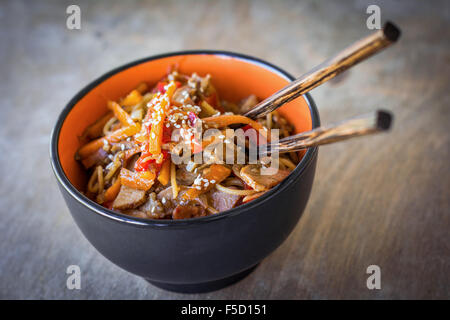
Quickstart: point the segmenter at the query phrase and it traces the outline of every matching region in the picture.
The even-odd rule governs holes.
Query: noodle
[[[171,160],[171,181],[173,198],[176,199],[178,195],[179,188],[176,179],[176,169],[175,165]]]
[[[107,121],[103,128],[103,133],[105,136],[112,132],[114,130],[111,130],[112,125],[117,121],[117,118],[115,117],[113,117]]]
[[[98,166],[97,168],[98,182],[98,193],[102,193],[104,190],[104,183],[103,174],[103,170],[102,166]]]
[[[94,171],[91,176],[88,183],[87,188],[89,192],[96,193],[98,189],[98,185],[97,182],[98,178],[98,174],[97,171]]]
[[[90,175],[86,188],[86,195],[106,207],[127,214],[136,214],[153,219],[183,219],[215,214],[255,199],[287,177],[296,166],[299,154],[292,153],[275,158],[261,156],[253,162],[251,149],[255,145],[270,142],[272,129],[278,131],[281,138],[289,136],[294,129],[277,110],[255,120],[245,116],[245,108],[258,104],[256,96],[251,95],[237,104],[220,100],[220,95],[214,87],[209,76],[202,77],[194,73],[190,76],[173,72],[152,87],[141,84],[122,99],[106,102],[110,111],[82,134],[88,141],[78,149],[75,155]],[[253,141],[248,137],[232,134],[240,125],[246,125],[258,131],[266,139]],[[278,171],[266,177],[260,170],[269,165],[270,161],[279,166]],[[212,136],[205,130],[214,128],[218,130]],[[183,164],[175,164],[175,155],[179,161]],[[201,162],[197,161],[196,155],[201,156]],[[196,135],[203,132],[206,136]]]
[[[268,129],[272,129],[272,113],[268,113],[266,116],[266,124]]]
[[[287,167],[288,168],[292,170],[293,170],[297,167],[296,166],[293,162],[286,158],[282,157],[279,158],[280,163],[281,163]]]
[[[217,214],[218,212],[216,209],[210,206],[208,206],[205,208],[213,214]]]
[[[252,190],[241,190],[229,188],[225,187],[218,183],[218,184],[215,185],[216,189],[222,192],[235,195],[239,195],[244,196],[253,194],[257,192],[258,191]]]

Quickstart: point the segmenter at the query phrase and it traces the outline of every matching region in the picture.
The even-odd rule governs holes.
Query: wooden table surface
[[[27,299],[187,299],[361,299],[450,298],[449,215],[450,168],[450,101],[449,86],[450,64],[450,18],[448,1],[269,1],[166,1],[162,2],[44,1],[1,1],[0,6],[0,52],[2,81],[0,87],[0,222],[0,298]],[[85,239],[73,221],[58,189],[49,164],[48,148],[50,132],[61,109],[79,89],[108,70],[135,59],[169,51],[192,49],[221,49],[239,52],[265,59],[298,76],[370,31],[366,27],[368,4],[379,4],[382,21],[393,20],[403,29],[403,35],[398,44],[358,66],[339,78],[312,91],[323,124],[380,108],[391,110],[395,115],[394,129],[388,134],[362,138],[320,148],[316,176],[310,199],[302,218],[288,239],[249,276],[241,282],[219,291],[195,295],[176,294],[155,288],[143,280],[122,270],[101,256]],[[82,16],[81,30],[67,30],[66,25],[66,7],[73,2],[80,5]],[[381,267],[381,290],[368,290],[366,269],[370,264]],[[66,268],[70,265],[79,265],[81,270],[81,290],[68,290]]]

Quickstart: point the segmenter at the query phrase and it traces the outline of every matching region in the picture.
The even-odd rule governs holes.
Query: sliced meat
[[[206,209],[208,206],[208,196],[206,194],[202,194],[197,198],[195,199],[195,203],[196,202],[204,208]]]
[[[220,191],[216,189],[212,189],[210,193],[210,197],[212,204],[212,205],[215,209],[219,211],[223,211],[228,210],[233,208],[238,204],[241,197],[242,196],[230,194]]]
[[[166,215],[164,206],[161,203],[157,198],[156,194],[154,192],[149,195],[149,196],[147,201],[137,209],[141,210],[150,218],[157,219],[164,218]]]
[[[108,154],[103,148],[99,148],[98,151],[95,152],[85,158],[81,161],[84,167],[87,169],[91,168],[91,167],[103,164],[106,160],[108,156]]]
[[[181,196],[185,193],[188,188],[184,186],[179,186],[180,188],[177,199],[173,199],[172,187],[170,186],[161,191],[156,195],[157,199],[162,205],[165,209],[166,212],[172,212],[172,211],[181,201]]]
[[[136,208],[142,204],[146,201],[146,191],[142,190],[135,189],[122,185],[118,194],[112,205],[113,209],[123,210]]]
[[[240,106],[240,113],[243,114],[252,109],[258,102],[257,96],[253,95],[248,96],[248,97],[241,101]]]
[[[240,170],[240,175],[244,182],[257,191],[264,191],[268,190],[279,183],[287,177],[291,172],[287,170],[278,170],[273,174],[267,174],[261,175],[261,165],[252,164],[244,167]]]
[[[188,171],[185,166],[179,166],[177,169],[176,173],[176,177],[178,184],[187,186],[193,184],[198,174],[191,172]]]
[[[186,219],[195,217],[206,216],[206,212],[204,208],[203,207],[196,205],[188,204],[186,205],[178,205],[174,210],[172,214],[172,218],[175,219]]]
[[[173,199],[173,197],[172,186],[170,186],[161,191],[157,194],[157,199],[161,201],[165,201],[163,199],[172,201]]]
[[[244,203],[254,200],[257,198],[258,198],[263,195],[263,194],[267,192],[266,191],[262,191],[262,192],[255,193],[250,195],[245,196],[242,201]]]
[[[125,210],[121,212],[127,215],[139,218],[148,218],[147,214],[144,212],[140,210],[135,209],[131,209],[129,210]]]
[[[172,101],[177,103],[180,104],[189,104],[194,105],[194,103],[190,97],[191,94],[195,93],[195,89],[193,90],[190,86],[186,85],[175,90],[174,95],[173,93]]]

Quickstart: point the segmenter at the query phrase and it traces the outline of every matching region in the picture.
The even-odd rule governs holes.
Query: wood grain
[[[330,144],[365,135],[377,133],[388,130],[390,128],[392,116],[389,112],[379,110],[361,116],[339,122],[339,123],[321,126],[312,130],[289,136],[267,145],[260,146],[260,154],[295,152],[315,146]]]
[[[357,41],[334,56],[293,81],[288,85],[258,104],[244,115],[254,119],[264,116],[280,107],[284,104],[306,93],[328,81],[362,61],[374,55],[395,42],[400,35],[400,31],[393,23],[387,22],[383,28]]]
[[[2,81],[0,85],[0,245],[0,298],[23,299],[317,299],[421,299],[450,298],[450,235],[450,167],[450,107],[449,79],[450,69],[450,26],[448,1],[304,1],[300,2],[278,1],[77,1],[82,11],[82,30],[68,31],[65,24],[66,3],[59,1],[14,1],[0,1],[0,49]],[[220,291],[196,295],[180,295],[157,289],[145,281],[122,270],[101,256],[86,240],[74,223],[60,194],[49,165],[48,146],[50,132],[63,106],[85,85],[110,69],[139,58],[168,51],[205,48],[226,49],[263,58],[298,76],[341,49],[343,45],[368,34],[366,9],[369,4],[380,5],[383,20],[388,17],[401,27],[403,34],[399,42],[387,50],[346,72],[344,77],[314,89],[311,93],[319,109],[322,123],[327,124],[381,108],[393,111],[395,122],[391,132],[320,147],[316,177],[309,202],[299,223],[287,240],[246,279]],[[82,273],[81,290],[66,289],[67,267],[73,264],[79,265]],[[366,268],[373,263],[381,267],[381,290],[368,290]],[[274,219],[283,212],[273,212]]]

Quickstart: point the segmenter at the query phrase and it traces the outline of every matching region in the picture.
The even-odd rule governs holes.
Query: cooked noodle
[[[266,156],[253,163],[252,147],[270,142],[271,130],[278,130],[281,138],[289,136],[295,130],[276,110],[255,121],[242,115],[259,102],[255,95],[250,95],[237,104],[219,100],[220,94],[211,82],[210,76],[184,75],[174,71],[152,88],[142,84],[121,99],[106,102],[110,110],[96,127],[89,126],[90,130],[82,135],[91,139],[77,151],[77,157],[85,167],[89,177],[85,195],[104,206],[127,214],[143,216],[153,219],[182,219],[213,214],[229,209],[256,198],[280,182],[295,169],[298,162],[298,154],[281,155],[278,160]],[[235,128],[258,129],[260,134],[256,137],[248,136],[242,140],[233,134]],[[198,138],[197,133],[214,128],[219,130],[217,136]],[[265,177],[261,170],[270,164],[279,166],[278,171]],[[180,164],[174,164],[175,155],[182,160]],[[202,163],[196,160],[196,154],[201,155]],[[243,160],[244,164],[236,165]]]
[[[294,170],[296,167],[296,165],[290,160],[286,158],[282,157],[280,157],[279,160],[279,162],[286,166],[288,168],[292,170]]]
[[[258,191],[252,190],[242,190],[229,188],[225,187],[218,183],[218,184],[215,185],[216,189],[217,189],[222,192],[229,193],[227,194],[239,195],[244,196],[256,193]]]

